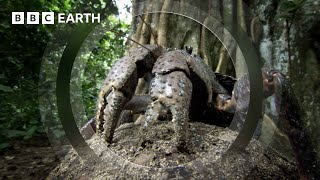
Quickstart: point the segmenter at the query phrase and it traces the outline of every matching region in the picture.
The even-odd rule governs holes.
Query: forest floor
[[[159,122],[145,130],[144,135],[147,140],[141,142],[140,125],[129,123],[121,125],[116,131],[111,145],[107,145],[100,137],[94,135],[87,143],[94,152],[95,156],[92,154],[86,158],[80,157],[72,148],[61,161],[57,167],[49,174],[48,179],[126,179],[130,176],[130,179],[298,179],[297,169],[294,162],[282,156],[274,150],[265,146],[254,139],[251,140],[248,146],[244,149],[235,150],[225,153],[237,136],[238,133],[226,128],[194,122],[189,124],[188,131],[188,140],[184,149],[178,150],[175,145],[173,123],[171,122]]]
[[[9,147],[0,151],[0,179],[45,179],[52,170],[59,164],[60,160],[56,155],[53,149],[50,145],[49,141],[45,135],[41,136],[37,136],[25,141],[18,141],[18,140],[11,142]]]
[[[100,159],[99,161],[83,161],[70,146],[63,146],[63,148],[56,152],[50,145],[49,141],[46,136],[38,136],[26,141],[15,141],[11,143],[9,148],[0,151],[0,179],[103,179],[107,178],[114,179],[124,179],[128,177],[133,177],[136,179],[147,178],[157,179],[184,178],[213,179],[220,178],[233,179],[237,178],[252,179],[278,179],[297,178],[297,170],[295,164],[289,160],[281,156],[273,150],[263,146],[258,142],[253,139],[245,150],[228,156],[224,159],[218,158],[226,151],[237,135],[237,133],[224,128],[197,123],[191,123],[189,126],[190,133],[188,146],[184,152],[176,151],[170,140],[173,135],[172,122],[157,124],[151,128],[147,136],[150,141],[141,147],[135,146],[140,138],[138,131],[139,127],[131,124],[121,126],[116,131],[114,139],[115,143],[108,147],[105,144],[99,137],[95,136],[86,142],[93,149]],[[59,159],[58,156],[63,158]]]

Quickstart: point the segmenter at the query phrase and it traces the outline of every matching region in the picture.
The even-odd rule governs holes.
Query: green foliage
[[[13,89],[10,87],[0,84],[0,91],[7,93],[13,92]]]
[[[1,69],[0,74],[0,95],[1,99],[0,104],[0,149],[4,148],[8,146],[8,141],[12,139],[27,139],[38,133],[46,132],[40,119],[38,98],[39,99],[38,89],[45,89],[46,86],[52,86],[52,82],[48,82],[38,85],[42,57],[48,41],[52,38],[53,34],[59,27],[52,25],[11,25],[11,11],[36,11],[43,12],[47,11],[58,12],[102,12],[101,16],[104,17],[117,13],[116,7],[106,1],[96,0],[82,0],[78,1],[70,0],[27,0],[20,1],[1,1],[1,9],[0,36],[1,40],[0,49],[0,55],[2,58],[0,62]],[[97,82],[104,77],[106,69],[110,66],[111,61],[106,61],[115,59],[123,54],[123,49],[124,39],[115,36],[114,34],[107,33],[92,54],[88,55],[90,57],[87,61],[87,71],[83,77],[83,88],[85,103],[88,109],[94,108],[94,105],[98,87]],[[116,20],[115,15],[109,18],[116,32],[127,32],[128,26],[123,23]],[[74,25],[65,23],[63,31],[61,31],[61,41],[66,41],[73,29]],[[52,56],[50,60],[54,64],[63,51],[63,47],[56,46],[56,52],[51,52]],[[60,127],[52,127],[52,134],[57,137],[62,137],[63,133]],[[45,116],[49,121],[57,116],[56,112]],[[46,97],[48,92],[42,91],[39,96]],[[50,103],[54,103],[55,99],[50,99]],[[57,125],[53,121],[52,126]]]
[[[297,12],[302,6],[306,0],[281,0],[280,3],[279,9],[279,13],[278,17],[280,18],[289,19],[294,18],[294,17]]]
[[[1,49],[0,54],[3,59],[0,62],[2,70],[0,74],[0,94],[1,98],[0,105],[1,107],[0,112],[1,116],[0,121],[0,139],[1,147],[6,147],[6,141],[19,138],[27,139],[36,133],[40,133],[44,132],[42,125],[40,121],[38,106],[38,76],[40,65],[42,55],[47,42],[51,36],[55,26],[37,25],[11,25],[11,11],[68,11],[71,6],[70,1],[52,1],[24,0],[22,1],[2,1],[1,10],[1,14],[2,20],[0,24],[1,40]]]
[[[96,47],[90,55],[86,60],[86,68],[84,76],[82,77],[82,81],[83,96],[86,108],[87,113],[87,117],[91,118],[94,117],[96,102],[97,95],[102,83],[105,78],[108,71],[109,71],[115,60],[123,56],[125,51],[125,38],[118,35],[123,33],[124,35],[128,34],[128,30],[129,26],[123,22],[119,21],[115,16],[108,16],[108,22],[109,22],[113,32],[107,31],[104,36]]]

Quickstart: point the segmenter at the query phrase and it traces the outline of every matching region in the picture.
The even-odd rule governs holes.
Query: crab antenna
[[[145,46],[135,40],[132,39],[128,37],[125,37],[129,40],[137,44],[146,49],[154,55],[157,56],[155,53]],[[145,23],[150,30],[153,37],[156,43],[157,47],[160,47],[157,42],[155,38],[155,36],[152,31],[152,29],[149,25],[149,24],[146,23],[141,16],[140,14],[139,16],[143,22],[144,23]],[[109,30],[109,31],[114,33],[119,36],[124,36],[124,34],[119,33],[110,29]],[[134,4],[132,0],[131,1],[131,3],[134,10]]]
[[[141,15],[139,15],[139,17],[142,21],[148,28],[149,29],[154,40],[157,46],[159,47],[159,44],[157,42],[156,37],[152,30],[151,26],[147,23],[145,22]]]
[[[137,44],[146,49],[155,55],[153,51],[150,50],[150,49],[136,41],[128,37],[126,37],[127,39]],[[113,30],[109,29],[108,31],[112,32],[119,36],[124,36],[124,34],[119,33]]]

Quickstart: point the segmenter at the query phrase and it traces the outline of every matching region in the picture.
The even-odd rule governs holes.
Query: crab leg
[[[187,61],[188,66],[192,73],[193,72],[202,81],[203,81],[206,87],[208,96],[207,101],[207,105],[215,105],[217,109],[221,110],[225,110],[232,109],[231,97],[225,88],[219,83],[217,78],[215,74],[205,63],[201,58],[195,55],[190,55],[187,53],[183,51],[180,52],[184,55],[184,57]],[[217,94],[216,98],[213,94]]]
[[[179,147],[184,147],[187,141],[187,133],[189,117],[189,113],[187,108],[181,107],[177,107],[171,106],[170,108],[172,115],[172,121],[174,124],[174,129],[176,133],[175,140],[173,141],[177,142]]]
[[[120,115],[123,106],[127,100],[123,93],[114,89],[112,89],[112,92],[106,97],[107,103],[106,108],[105,106],[103,118],[105,121],[103,126],[104,132],[103,132],[105,140],[110,143],[111,143],[113,137],[114,131],[118,122]]]
[[[116,127],[120,114],[123,109],[125,104],[132,98],[134,91],[138,81],[137,69],[136,65],[129,57],[125,56],[117,61],[113,68],[108,75],[103,86],[99,96],[97,116],[96,115],[98,133],[103,135],[104,139],[109,143],[111,143],[113,136],[114,131]]]
[[[152,101],[150,95],[134,95],[131,100],[125,104],[122,112],[118,121],[117,127],[121,125],[121,124],[133,122],[133,117],[131,117],[135,114],[140,114],[145,112],[147,108],[147,107]],[[96,126],[97,128],[96,122],[96,118],[91,118],[80,130],[80,132],[83,136],[85,140],[87,140],[91,138],[96,132]],[[99,126],[103,126],[103,124],[101,125]]]
[[[184,72],[178,71],[174,71],[167,74],[156,74],[155,78],[151,81],[151,87],[150,91],[151,97],[154,101],[148,106],[146,113],[146,117],[144,125],[142,131],[146,131],[149,125],[158,120],[159,116],[165,116],[171,113],[174,126],[175,135],[174,142],[177,142],[178,146],[182,146],[186,143],[187,124],[189,117],[189,113],[190,99],[192,92],[192,84],[191,82]]]
[[[146,118],[144,122],[143,127],[144,130],[149,126],[153,124],[153,123],[157,121],[162,111],[165,111],[165,108],[163,104],[158,100],[155,101],[150,104],[150,106],[148,106],[147,110],[145,114],[146,114]]]
[[[97,130],[99,134],[103,136],[107,143],[111,143],[112,141],[114,132],[119,120],[121,112],[125,109],[126,103],[130,101],[133,96],[135,91],[138,84],[138,79],[145,76],[152,69],[154,62],[157,58],[162,52],[162,47],[158,47],[153,45],[146,45],[143,47],[141,47],[131,50],[127,56],[125,56],[117,61],[108,74],[103,86],[99,94],[97,106],[98,107],[96,116],[97,126]]]

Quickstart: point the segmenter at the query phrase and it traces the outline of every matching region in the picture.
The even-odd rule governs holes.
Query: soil
[[[0,179],[45,179],[52,170],[59,164],[60,160],[59,160],[45,135],[41,136],[36,136],[29,140],[25,141],[15,141],[11,142],[9,147],[0,151]]]
[[[107,145],[101,138],[95,135],[87,142],[96,155],[88,157],[80,157],[72,148],[57,167],[49,174],[48,179],[157,179],[298,179],[297,168],[293,161],[282,156],[274,150],[267,147],[255,140],[251,140],[249,144],[245,149],[232,151],[228,154],[225,153],[237,136],[237,133],[228,129],[201,123],[189,123],[188,143],[185,149],[178,149],[172,137],[174,137],[173,124],[170,122],[159,122],[150,128],[146,133],[146,140],[142,142],[139,131],[141,126],[130,123],[123,124],[116,130],[115,134],[114,141],[111,145]]]
[[[267,147],[253,139],[244,151],[235,151],[226,156],[225,153],[238,134],[230,129],[199,123],[190,123],[189,130],[187,148],[178,150],[173,140],[174,134],[172,123],[168,122],[160,122],[146,132],[146,140],[142,142],[139,132],[140,128],[139,125],[129,123],[121,125],[116,131],[113,144],[109,145],[103,142],[101,138],[95,135],[86,143],[93,149],[98,158],[89,159],[82,156],[80,157],[71,146],[62,146],[62,148],[55,151],[50,145],[49,141],[45,136],[35,137],[27,141],[16,141],[11,143],[11,147],[0,151],[0,179],[128,179],[126,178],[135,179],[298,179],[297,168],[293,161],[282,156],[274,150]],[[58,157],[64,157],[60,160]]]

